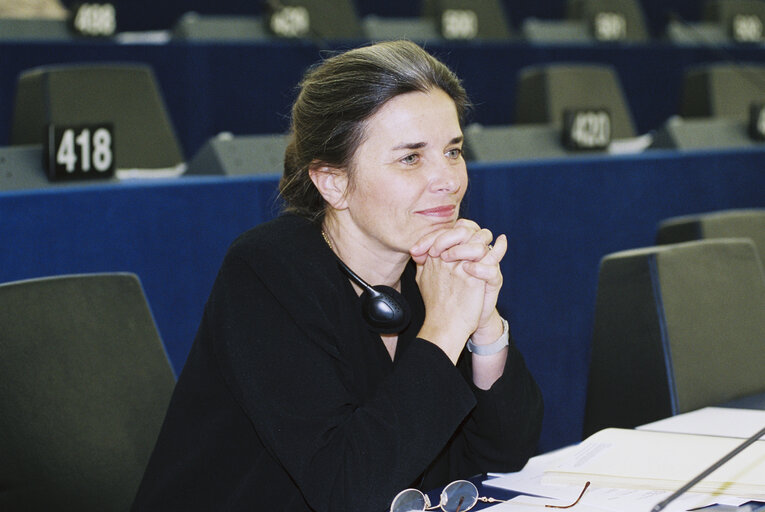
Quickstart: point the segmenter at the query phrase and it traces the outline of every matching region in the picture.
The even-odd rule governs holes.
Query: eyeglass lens
[[[430,508],[429,498],[420,491],[416,489],[405,489],[396,496],[392,502],[390,512],[421,512]]]
[[[390,512],[421,512],[434,509],[439,508],[444,512],[466,512],[474,507],[478,498],[478,491],[474,484],[465,480],[459,480],[449,484],[443,489],[438,506],[431,507],[428,497],[420,491],[416,489],[407,489],[400,492],[394,499],[391,505]]]
[[[478,496],[477,488],[471,482],[464,480],[458,480],[446,486],[441,494],[440,501],[441,509],[445,512],[464,512],[473,508],[477,502]]]

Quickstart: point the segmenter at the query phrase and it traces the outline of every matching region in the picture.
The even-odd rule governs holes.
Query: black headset
[[[336,259],[342,271],[355,283],[363,289],[361,300],[362,317],[373,331],[382,334],[395,334],[404,330],[411,321],[411,309],[405,298],[397,290],[385,285],[371,286],[356,274],[338,258]]]

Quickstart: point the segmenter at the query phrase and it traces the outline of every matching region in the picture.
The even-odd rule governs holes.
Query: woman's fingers
[[[457,261],[461,260],[472,261],[481,261],[488,253],[493,236],[491,232],[487,229],[481,229],[473,234],[473,236],[467,241],[458,245],[451,246],[440,253],[439,257],[445,261]],[[434,256],[430,252],[429,255]]]
[[[463,264],[463,270],[472,276],[482,280],[493,286],[501,286],[502,281],[502,277],[499,265],[507,250],[507,239],[505,235],[500,235],[493,246],[480,261],[468,261]]]
[[[475,222],[468,219],[458,219],[453,227],[441,229],[429,233],[424,236],[410,249],[410,253],[416,261],[420,256],[427,255],[433,257],[440,257],[443,252],[453,246],[463,244],[472,240],[476,233],[483,231]],[[482,235],[485,239],[485,234]]]

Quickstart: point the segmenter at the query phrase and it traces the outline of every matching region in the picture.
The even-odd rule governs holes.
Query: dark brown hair
[[[374,114],[389,100],[403,93],[441,89],[453,99],[461,124],[471,105],[458,77],[442,63],[414,43],[406,40],[380,43],[355,49],[336,55],[318,63],[308,70],[299,85],[299,94],[292,108],[290,141],[285,153],[284,172],[279,184],[279,191],[286,204],[286,210],[314,220],[322,220],[327,205],[311,180],[308,171],[311,165],[325,165],[350,172],[351,161],[356,150],[363,141],[365,121]]]

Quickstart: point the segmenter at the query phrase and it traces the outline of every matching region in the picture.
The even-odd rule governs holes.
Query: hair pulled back
[[[290,138],[285,154],[283,175],[279,184],[279,191],[286,204],[286,210],[314,220],[322,220],[327,206],[311,180],[308,172],[311,165],[324,165],[350,172],[353,155],[363,141],[365,121],[374,114],[388,101],[398,95],[414,91],[425,92],[438,88],[447,93],[455,103],[459,119],[462,124],[470,104],[465,91],[456,75],[442,63],[414,43],[407,41],[391,41],[354,49],[331,57],[311,67],[300,82],[298,96],[292,108]]]

